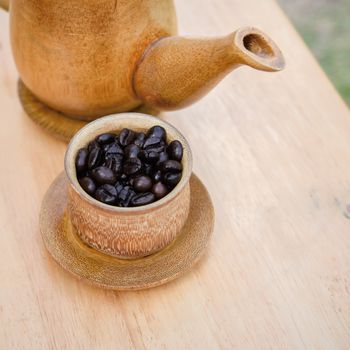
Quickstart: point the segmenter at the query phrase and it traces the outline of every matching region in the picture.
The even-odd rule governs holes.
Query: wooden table
[[[0,130],[0,218],[2,226],[0,237],[0,349],[285,349],[350,349],[350,213],[347,209],[350,203],[350,113],[275,1],[239,0],[204,1],[198,0],[176,0],[181,33],[196,35],[224,34],[242,25],[256,25],[271,35],[285,53],[288,68],[282,73],[268,74],[243,68],[228,77],[204,99],[188,109],[166,114],[165,118],[183,131],[192,145],[195,161],[194,170],[208,187],[216,209],[216,227],[210,249],[203,260],[186,276],[167,285],[146,291],[124,293],[101,290],[80,282],[59,267],[44,249],[38,227],[38,214],[42,198],[49,185],[62,170],[65,144],[50,137],[27,118],[18,101],[16,90],[17,74],[10,51],[7,13],[0,11],[0,96],[2,124]]]

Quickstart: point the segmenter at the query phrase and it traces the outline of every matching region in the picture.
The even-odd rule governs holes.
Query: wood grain
[[[41,239],[38,227],[39,208],[44,194],[51,182],[63,169],[64,143],[51,138],[25,116],[18,101],[16,86],[18,78],[10,51],[7,13],[0,11],[0,96],[2,124],[0,130],[0,216],[2,227],[0,237],[1,252],[0,259],[0,349],[291,349],[348,349],[350,341],[350,225],[348,209],[350,202],[350,112],[284,15],[273,0],[224,0],[213,2],[177,0],[176,4],[181,34],[196,35],[222,35],[240,26],[253,25],[269,33],[284,52],[287,64],[283,72],[276,74],[257,73],[249,69],[240,69],[226,79],[203,100],[190,108],[165,114],[164,118],[180,129],[189,141],[194,154],[194,170],[208,188],[216,209],[216,225],[208,255],[193,271],[170,284],[142,292],[111,292],[88,286],[65,273],[47,254]]]

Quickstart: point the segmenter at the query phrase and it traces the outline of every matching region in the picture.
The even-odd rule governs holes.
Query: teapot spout
[[[182,37],[169,37],[163,38],[151,44],[146,50],[138,65],[134,74],[134,89],[136,94],[146,105],[163,110],[171,110],[185,107],[199,99],[211,89],[227,74],[234,69],[242,65],[247,65],[255,69],[272,72],[282,70],[285,64],[283,56],[276,44],[264,33],[256,28],[244,27],[224,37],[195,39]]]

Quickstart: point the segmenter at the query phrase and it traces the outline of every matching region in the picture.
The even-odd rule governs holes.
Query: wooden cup
[[[81,239],[91,247],[106,254],[126,259],[143,257],[157,252],[173,241],[182,228],[188,216],[190,203],[190,192],[189,181],[192,170],[192,154],[188,143],[181,133],[169,124],[159,119],[144,114],[134,113],[122,113],[101,118],[85,126],[74,136],[68,146],[65,157],[65,171],[69,180],[68,197],[68,213],[73,225]],[[115,207],[99,202],[85,192],[81,187],[76,176],[75,161],[78,150],[84,147],[98,135],[105,132],[118,132],[125,127],[137,131],[145,131],[155,125],[159,125],[165,128],[169,142],[176,139],[183,143],[184,153],[182,162],[183,168],[183,175],[178,185],[165,197],[151,204],[145,206],[128,208]]]

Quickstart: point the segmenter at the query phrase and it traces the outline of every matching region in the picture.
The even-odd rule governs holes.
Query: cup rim
[[[192,171],[193,161],[191,148],[187,140],[179,130],[169,123],[159,118],[141,113],[128,112],[126,113],[121,113],[113,114],[99,118],[87,124],[76,133],[70,141],[65,152],[64,164],[65,172],[71,186],[75,192],[86,200],[92,205],[111,212],[114,213],[141,213],[153,209],[160,208],[174,199],[184,188],[189,182]],[[186,167],[187,171],[183,173],[180,181],[171,192],[164,197],[150,204],[136,207],[121,207],[109,205],[101,202],[91,196],[82,189],[78,181],[74,165],[73,170],[71,165],[72,157],[75,157],[74,148],[79,139],[88,133],[88,132],[97,128],[106,122],[112,122],[124,119],[126,117],[136,119],[145,119],[155,123],[152,125],[159,125],[164,127],[166,131],[171,130],[172,134],[176,135],[176,139],[179,138],[183,144],[184,153],[186,153],[187,162]],[[126,125],[122,127],[129,127]],[[103,132],[108,132],[107,130]]]

